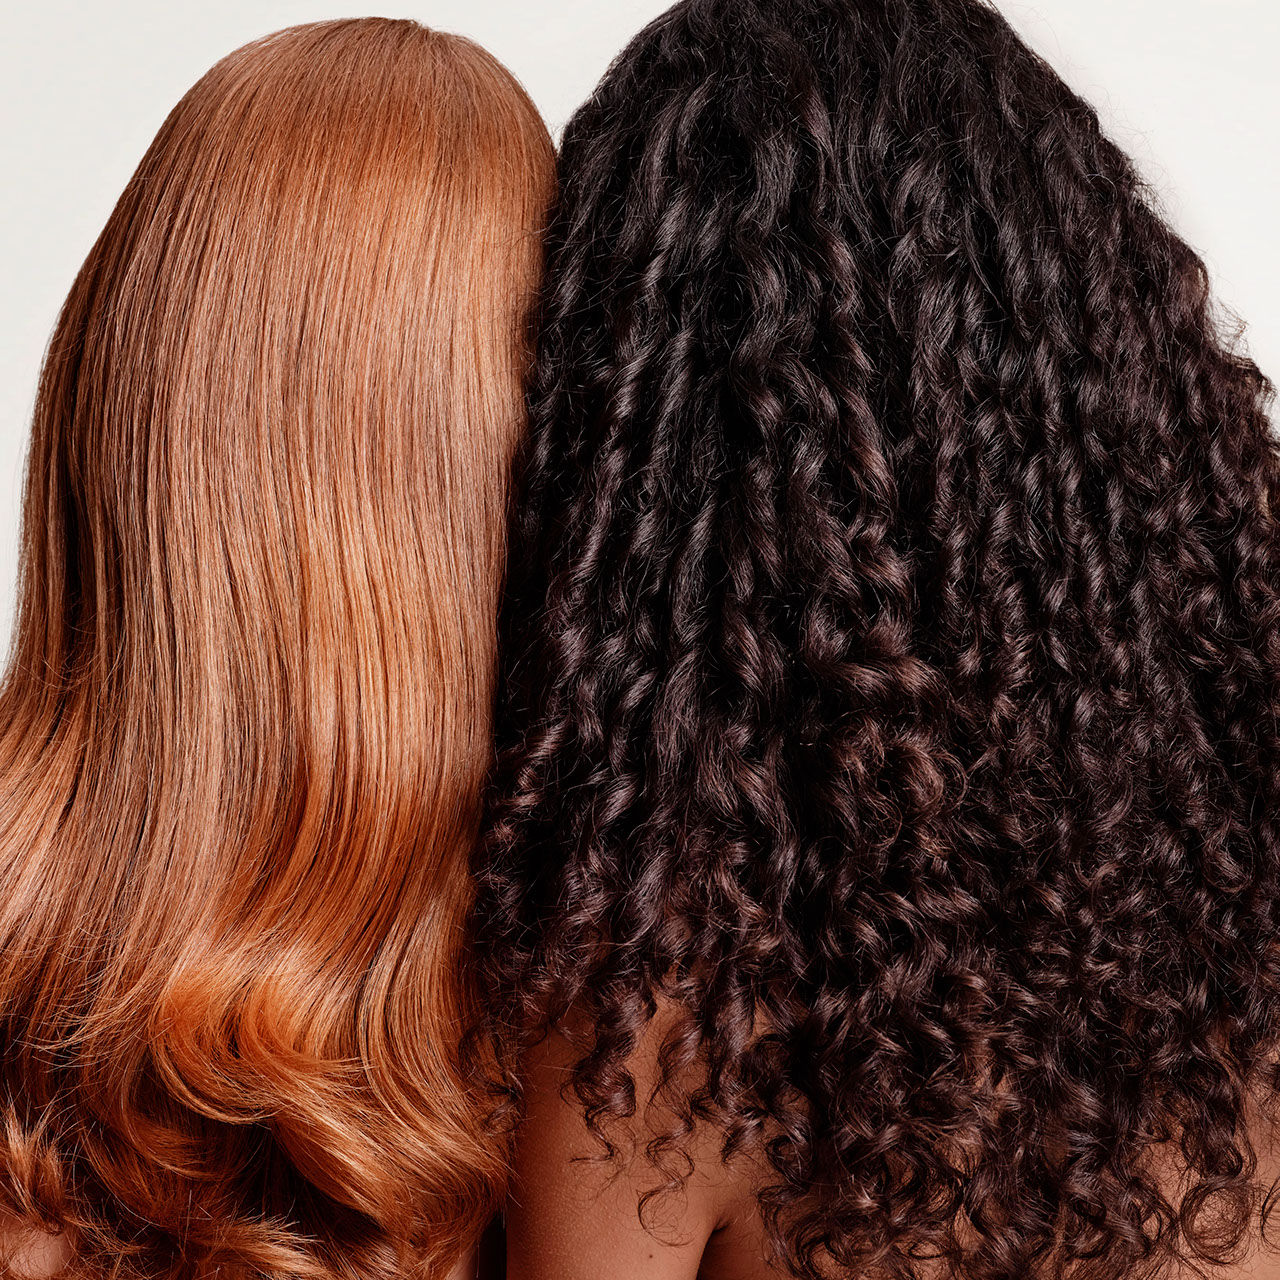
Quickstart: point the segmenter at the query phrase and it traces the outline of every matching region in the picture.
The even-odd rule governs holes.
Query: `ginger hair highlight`
[[[199,81],[166,120],[78,275],[51,342],[38,396],[27,479],[18,624],[0,700],[0,1214],[67,1239],[70,1277],[381,1277],[443,1274],[478,1233],[502,1191],[505,1158],[457,1061],[460,1031],[473,1017],[461,957],[481,788],[488,761],[508,468],[523,423],[524,312],[540,266],[541,231],[555,176],[547,131],[518,83],[477,45],[403,21],[369,19],[290,28],[232,53]]]

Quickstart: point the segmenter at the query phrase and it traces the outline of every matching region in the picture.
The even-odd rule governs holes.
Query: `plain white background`
[[[522,79],[555,133],[633,33],[668,6],[669,0],[426,0],[368,5],[332,0],[2,0],[5,39],[0,50],[0,176],[0,649],[7,643],[15,584],[22,467],[39,365],[56,314],[78,268],[148,143],[177,98],[219,57],[251,39],[291,23],[371,13],[408,17],[471,36],[489,48]],[[1276,86],[1280,9],[1278,0],[997,0],[1009,19],[1076,89],[1089,97],[1162,195],[1167,214],[1210,264],[1220,300],[1248,324],[1247,346],[1266,372],[1280,381],[1280,164],[1280,90]]]

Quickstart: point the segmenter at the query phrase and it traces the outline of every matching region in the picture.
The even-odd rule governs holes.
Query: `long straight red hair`
[[[508,465],[520,432],[524,310],[540,266],[540,231],[554,180],[553,150],[537,113],[512,76],[475,44],[403,21],[372,19],[294,27],[236,51],[205,75],[168,117],[79,274],[55,331],[38,395],[27,480],[18,622],[0,707],[0,1213],[68,1240],[68,1274],[98,1277],[443,1275],[476,1235],[502,1190],[503,1161],[456,1055],[472,1011],[460,941],[472,894],[467,869],[487,762]]]

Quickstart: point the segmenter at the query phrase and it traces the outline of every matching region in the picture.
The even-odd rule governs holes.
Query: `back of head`
[[[487,758],[508,467],[523,421],[524,311],[537,275],[554,162],[545,129],[517,82],[476,45],[402,21],[371,19],[292,28],[245,47],[213,67],[167,118],[75,282],[46,357],[30,452],[17,635],[0,702],[0,1035],[5,1130],[0,1143],[0,1208],[28,1224],[67,1233],[77,1276],[397,1276],[448,1267],[479,1229],[501,1188],[502,1164],[455,1057],[470,995],[458,975],[458,935],[471,898],[467,865]]]
[[[980,0],[685,0],[635,39],[565,131],[512,571],[498,777],[479,916],[493,1027],[523,1027],[509,1054],[559,1021],[581,1040],[576,1093],[603,1134],[633,1108],[628,1060],[660,999],[681,1011],[667,1038],[665,1098],[685,1120],[717,1119],[729,1151],[754,1150],[766,1169],[759,1201],[795,1274],[914,1276],[929,1266],[970,1278],[1144,1274],[1182,1253],[1207,1263],[1248,1247],[1259,1204],[1253,1104],[1270,1101],[1280,1026],[1280,749],[1280,469],[1265,415],[1267,382],[1217,331],[1202,263],[1170,229],[1093,112]],[[678,1183],[680,1130],[649,1152]]]

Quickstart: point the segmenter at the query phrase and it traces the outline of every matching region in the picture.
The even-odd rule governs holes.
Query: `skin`
[[[642,1156],[634,1158],[619,1172],[598,1158],[601,1148],[587,1128],[580,1107],[560,1096],[574,1056],[565,1038],[553,1034],[527,1058],[525,1081],[526,1112],[515,1154],[514,1180],[507,1207],[507,1280],[777,1280],[781,1273],[769,1266],[754,1197],[755,1178],[747,1161],[725,1164],[720,1160],[718,1138],[706,1127],[695,1134],[689,1148],[695,1167],[684,1196],[663,1198],[650,1210],[649,1231],[636,1210],[640,1197],[654,1185],[654,1173]],[[661,1040],[657,1020],[630,1064],[639,1098],[647,1097],[657,1079],[656,1046]]]
[[[71,1251],[65,1235],[53,1235],[27,1227],[7,1215],[0,1215],[0,1246],[3,1250],[3,1261],[16,1280],[48,1280],[59,1275],[71,1258]]]

